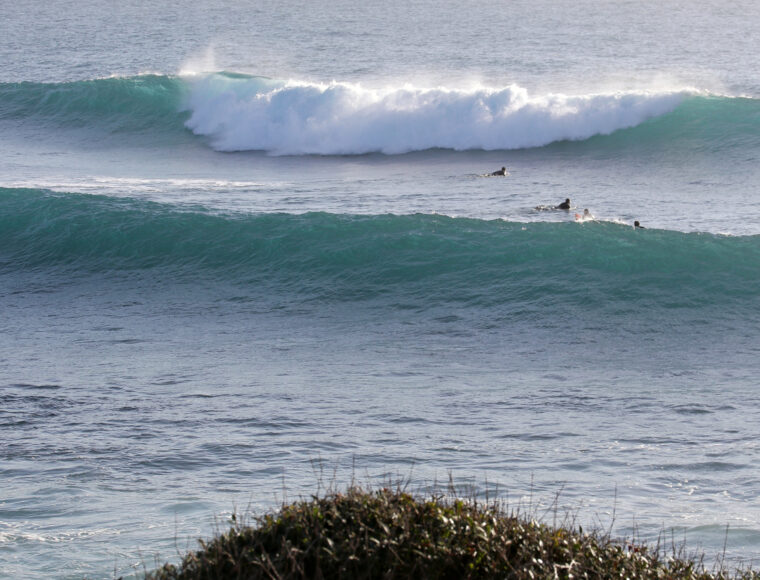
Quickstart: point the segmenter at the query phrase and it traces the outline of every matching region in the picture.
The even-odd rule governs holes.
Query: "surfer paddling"
[[[554,206],[544,205],[534,207],[536,210],[540,211],[563,210],[570,210],[571,208],[570,200],[568,197],[566,200],[558,205]],[[579,214],[576,214],[576,220],[579,216]]]
[[[634,228],[637,229],[646,229],[644,226],[640,225],[639,221],[634,221]]]
[[[490,174],[493,176],[505,176],[508,174],[506,168],[507,167],[503,167],[499,170],[495,171]]]

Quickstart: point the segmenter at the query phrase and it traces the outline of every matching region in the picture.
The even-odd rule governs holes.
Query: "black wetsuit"
[[[562,203],[557,206],[556,205],[557,209],[569,210],[570,208],[570,203],[568,199],[567,201],[566,201]]]

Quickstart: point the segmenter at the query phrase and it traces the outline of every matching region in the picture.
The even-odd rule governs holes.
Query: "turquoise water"
[[[760,150],[760,88],[756,61],[759,8],[753,3],[512,2],[505,6],[473,8],[450,2],[357,6],[203,2],[166,5],[54,1],[39,7],[7,6],[0,28],[0,441],[0,578],[132,577],[212,534],[234,510],[259,512],[324,485],[403,480],[422,492],[450,479],[541,515],[557,501],[583,523],[650,540],[662,533],[713,560],[724,552],[732,564],[759,557],[757,360],[760,353],[760,208],[756,196]],[[571,211],[553,209],[569,196]],[[588,207],[595,220],[575,220]],[[488,175],[506,165],[508,177]]]
[[[515,85],[499,89],[481,86],[465,89],[395,87],[369,90],[356,83],[298,83],[239,74],[218,73],[192,77],[146,75],[60,83],[0,83],[0,116],[4,121],[54,130],[86,129],[99,139],[127,134],[142,136],[147,144],[191,131],[207,138],[214,149],[238,151],[262,151],[279,154],[359,155],[369,153],[405,153],[435,149],[472,150],[515,150],[617,134],[602,140],[622,155],[639,148],[669,148],[689,151],[709,149],[718,151],[740,147],[751,151],[757,147],[760,104],[757,99],[712,94],[694,89],[652,91],[634,90],[585,95],[535,94]]]
[[[342,303],[390,297],[391,302],[414,298],[422,309],[434,302],[460,303],[464,307],[549,301],[568,307],[592,308],[657,307],[716,306],[721,319],[727,306],[742,305],[739,317],[751,322],[756,307],[760,237],[636,230],[624,224],[599,222],[525,223],[419,214],[366,216],[322,213],[288,214],[223,214],[128,199],[24,190],[0,190],[3,213],[3,267],[6,272],[45,271],[57,277],[139,272],[170,283],[226,282],[257,294],[295,294],[307,302],[314,300]]]

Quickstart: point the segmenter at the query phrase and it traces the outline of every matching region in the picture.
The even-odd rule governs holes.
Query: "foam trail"
[[[322,84],[215,74],[192,82],[187,106],[191,114],[186,126],[197,134],[210,137],[215,148],[222,151],[263,150],[278,154],[361,154],[373,152],[396,154],[435,148],[462,150],[480,149],[491,150],[537,147],[563,140],[581,140],[635,126],[646,120],[672,111],[693,92],[688,90],[623,92],[581,95],[552,94],[533,96],[524,88],[514,85],[502,88],[477,87],[472,89],[424,88],[409,86],[370,89],[357,84],[338,82]]]

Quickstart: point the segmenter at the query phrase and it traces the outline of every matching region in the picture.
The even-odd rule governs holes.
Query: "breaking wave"
[[[201,136],[211,147],[221,151],[255,150],[276,154],[356,155],[376,152],[392,154],[439,148],[457,150],[500,150],[538,147],[560,142],[588,141],[593,146],[637,147],[646,144],[667,143],[669,147],[760,146],[760,100],[717,96],[689,89],[582,94],[533,94],[521,87],[424,88],[407,85],[368,88],[358,84],[334,82],[325,84],[271,79],[231,73],[216,73],[189,77],[150,75],[60,83],[0,83],[0,122],[40,125],[51,132],[73,128],[91,132],[97,136],[129,133],[151,135],[180,134]]]

